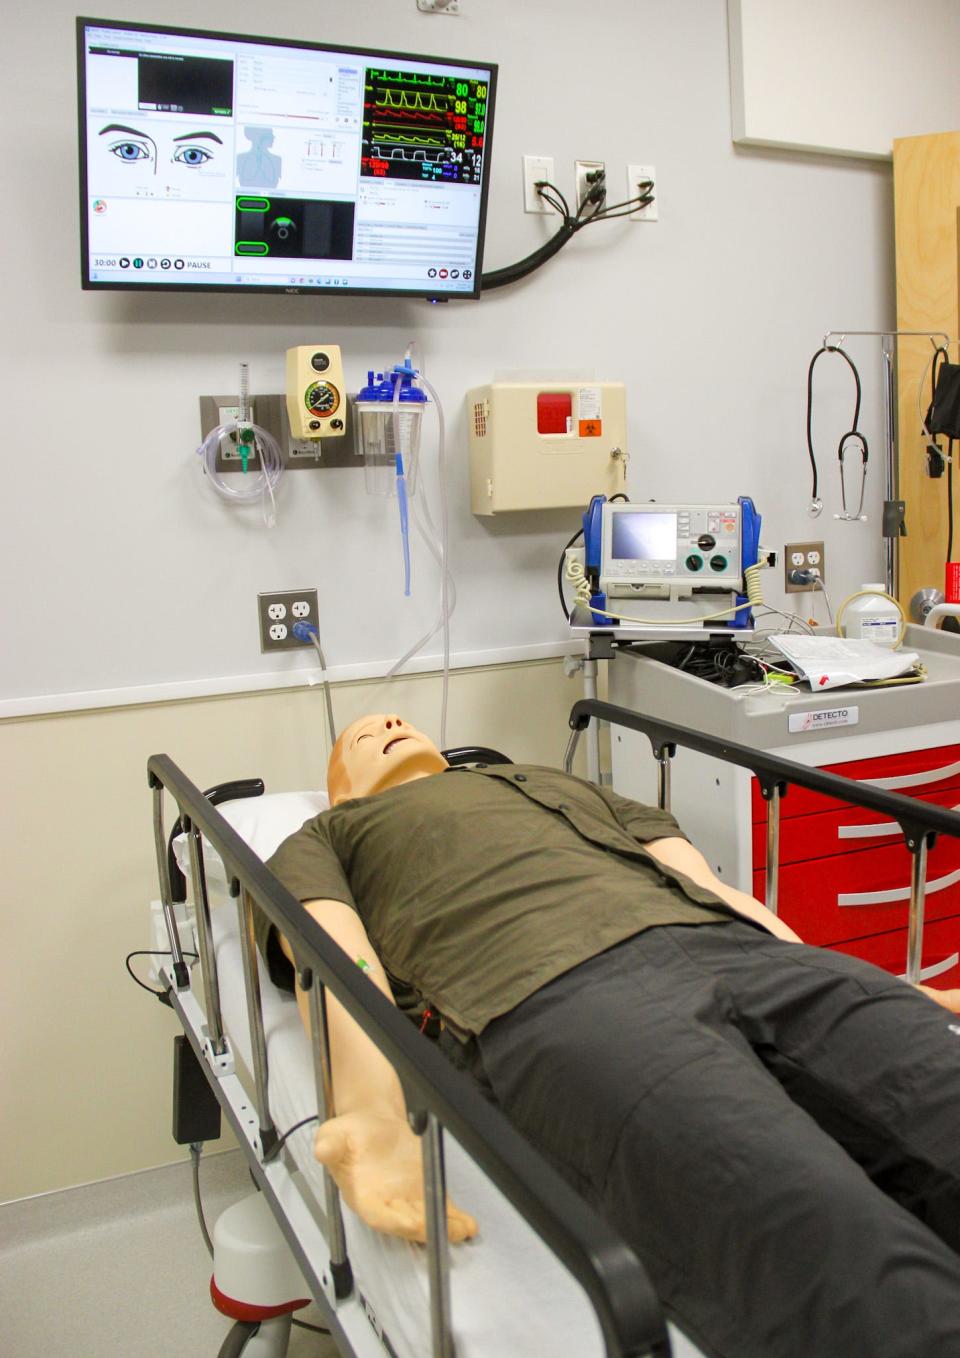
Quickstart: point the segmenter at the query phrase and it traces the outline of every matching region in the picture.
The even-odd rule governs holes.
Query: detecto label
[[[790,733],[804,733],[839,726],[850,726],[859,724],[859,706],[851,706],[792,714],[788,715],[788,728]]]

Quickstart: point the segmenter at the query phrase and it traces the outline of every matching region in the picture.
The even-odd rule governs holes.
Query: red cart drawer
[[[822,771],[908,795],[917,795],[960,786],[960,745],[955,744],[879,756],[867,759],[824,765]],[[829,798],[801,787],[793,786],[781,800],[781,819],[821,812],[848,805],[842,798]],[[751,780],[752,816],[754,823],[766,825],[766,803],[763,799],[756,779]]]
[[[782,820],[780,827],[780,860],[781,865],[903,842],[903,834],[898,822],[883,818],[878,812],[848,805],[816,814]],[[916,795],[915,800],[960,812],[960,787]],[[766,867],[766,828],[764,824],[753,828],[753,868],[757,871]]]
[[[920,981],[935,988],[946,989],[960,987],[960,917],[929,923],[924,930]],[[905,972],[907,955],[907,930],[895,930],[883,934],[832,945],[833,950],[860,957],[894,974],[901,975]]]
[[[779,872],[778,913],[807,943],[825,945],[907,926],[912,857],[901,843],[863,853],[851,853],[784,866]],[[960,914],[960,840],[942,835],[928,855],[925,907],[925,917],[930,920]],[[753,874],[753,890],[758,899],[764,900],[764,872]]]

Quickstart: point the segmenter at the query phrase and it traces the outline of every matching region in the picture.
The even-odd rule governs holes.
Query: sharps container
[[[368,372],[368,383],[356,394],[355,415],[359,426],[361,450],[364,460],[366,489],[369,494],[390,495],[396,491],[397,454],[401,455],[408,496],[415,492],[418,472],[420,432],[426,393],[414,385],[415,369],[399,366],[391,372],[374,375],[373,371]]]
[[[868,640],[891,648],[896,645],[901,631],[902,615],[898,604],[887,595],[884,584],[872,582],[861,585],[861,591],[854,595],[837,620],[838,631],[846,638]]]

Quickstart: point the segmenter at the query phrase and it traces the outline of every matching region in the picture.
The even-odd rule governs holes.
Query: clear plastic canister
[[[414,492],[418,459],[422,406],[400,406],[396,409],[392,403],[377,402],[369,403],[357,401],[354,412],[359,424],[361,450],[364,459],[366,488],[370,494],[389,495],[395,491],[396,465],[396,454],[401,453],[409,494]]]
[[[892,648],[896,645],[901,631],[902,615],[899,606],[886,592],[884,584],[872,582],[863,584],[860,591],[854,595],[843,610],[842,619],[838,619],[838,628],[844,637],[852,639],[870,640],[877,644]]]
[[[395,370],[388,374],[368,374],[368,383],[358,394],[354,410],[359,429],[360,447],[364,460],[366,490],[370,494],[389,495],[396,492],[396,454],[401,454],[408,496],[416,491],[420,434],[425,394],[413,384],[414,371]],[[399,383],[399,400],[394,399]]]

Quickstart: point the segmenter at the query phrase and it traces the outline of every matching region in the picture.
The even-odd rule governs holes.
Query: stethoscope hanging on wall
[[[869,451],[866,438],[858,428],[861,405],[861,380],[856,366],[840,345],[825,345],[813,355],[808,369],[807,386],[806,429],[807,448],[812,470],[812,485],[809,512],[812,517],[819,517],[823,508],[823,502],[819,495],[819,479],[812,434],[813,392],[813,374],[818,360],[824,353],[836,353],[844,359],[853,375],[855,386],[855,401],[851,428],[841,437],[838,447],[842,512],[833,517],[848,522],[866,521],[863,508]],[[846,485],[846,459],[849,452],[855,456],[859,450],[861,470],[859,496],[856,512],[850,513],[847,506]]]

